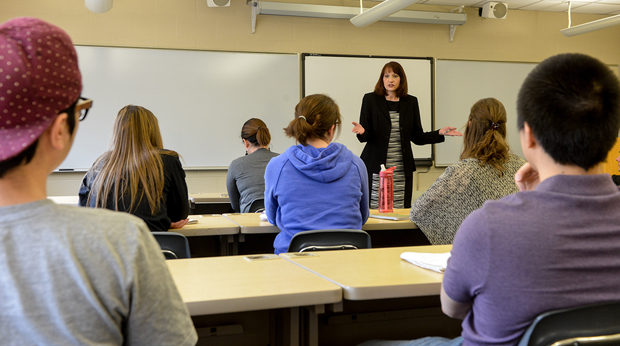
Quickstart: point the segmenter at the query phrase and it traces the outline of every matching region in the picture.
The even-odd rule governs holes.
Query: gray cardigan
[[[452,244],[455,234],[463,220],[473,211],[480,208],[486,200],[496,200],[513,193],[518,192],[514,179],[515,172],[527,161],[510,153],[510,157],[505,166],[503,177],[498,176],[497,171],[487,163],[480,167],[479,160],[471,158],[462,160],[456,164],[447,168],[423,195],[414,201],[410,213],[410,219],[421,229],[432,245],[447,244]]]
[[[227,188],[231,205],[236,212],[248,213],[252,202],[258,199],[264,199],[264,194],[265,186],[264,179],[265,169],[270,159],[279,155],[266,149],[259,149],[250,154],[236,159],[230,164],[227,175]]]

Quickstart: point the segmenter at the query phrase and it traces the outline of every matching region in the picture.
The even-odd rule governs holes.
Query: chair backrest
[[[166,259],[171,259],[190,258],[190,251],[189,244],[187,238],[183,235],[179,233],[173,232],[151,232],[159,244]]]
[[[331,230],[316,230],[300,232],[293,236],[289,245],[288,252],[320,251],[333,250],[341,250],[364,249],[371,248],[371,240],[369,234],[361,230],[339,229],[333,229]]]
[[[620,345],[620,302],[613,302],[548,312],[538,316],[526,332],[518,346],[579,345]]]
[[[253,201],[250,207],[249,212],[254,213],[261,212],[265,210],[264,201],[264,199],[258,199]]]

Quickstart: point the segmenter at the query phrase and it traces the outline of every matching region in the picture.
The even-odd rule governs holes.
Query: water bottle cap
[[[393,172],[396,168],[396,166],[392,167],[391,167],[379,172],[380,177],[389,177],[393,176]]]

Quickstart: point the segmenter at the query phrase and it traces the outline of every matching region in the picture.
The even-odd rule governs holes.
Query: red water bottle
[[[395,170],[396,166],[387,169],[386,170],[382,164],[382,169],[379,173],[380,178],[379,181],[379,213],[393,213],[394,190],[393,185],[393,171]]]

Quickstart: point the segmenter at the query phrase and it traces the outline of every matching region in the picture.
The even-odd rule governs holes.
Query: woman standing
[[[260,200],[260,203],[264,200],[265,183],[264,179],[265,169],[269,161],[278,154],[270,152],[268,148],[271,140],[270,132],[265,123],[261,120],[253,117],[242,126],[241,137],[245,147],[246,155],[236,159],[230,164],[227,175],[227,188],[230,201],[233,210],[244,213],[257,211],[251,209],[253,202]],[[262,202],[259,207],[264,207]]]
[[[436,131],[424,132],[421,123],[418,101],[416,97],[409,95],[406,75],[401,65],[396,62],[390,62],[384,65],[374,91],[365,95],[363,99],[359,123],[353,122],[354,127],[352,131],[357,134],[358,141],[367,143],[360,157],[366,163],[368,178],[372,184],[371,205],[373,209],[378,207],[378,175],[381,163],[388,167],[397,167],[394,173],[394,208],[409,208],[411,204],[412,190],[413,186],[412,181],[415,164],[410,142],[419,145],[438,143],[445,141],[444,136],[463,136],[455,127],[446,126]]]
[[[285,130],[286,135],[295,139],[299,144],[289,148],[281,155],[272,159],[267,166],[265,174],[265,200],[266,214],[269,222],[279,227],[281,231],[276,237],[274,244],[276,254],[287,251],[291,238],[297,233],[310,230],[335,229],[360,229],[367,220],[369,215],[368,200],[368,185],[366,171],[363,161],[343,145],[332,141],[341,124],[341,116],[337,104],[327,95],[310,95],[301,100],[295,108],[295,117]]]
[[[445,169],[445,171],[424,194],[415,200],[411,209],[410,218],[421,230],[433,245],[452,244],[455,233],[464,219],[472,212],[481,207],[486,200],[496,200],[518,191],[514,178],[516,171],[527,162],[510,152],[506,137],[506,110],[501,102],[493,98],[487,98],[478,101],[472,106],[465,131],[463,149],[458,163]]]
[[[177,153],[173,151],[164,149],[157,119],[152,112],[140,106],[128,105],[120,110],[115,120],[112,138],[112,148],[97,159],[84,178],[79,192],[80,206],[98,207],[131,213],[143,219],[151,231],[167,231],[171,228],[182,228],[188,221],[189,203],[184,171]]]

